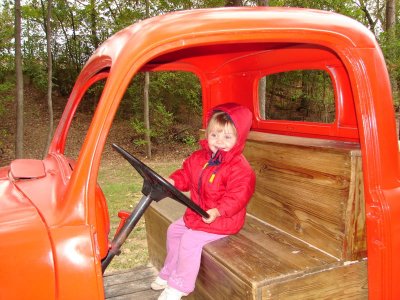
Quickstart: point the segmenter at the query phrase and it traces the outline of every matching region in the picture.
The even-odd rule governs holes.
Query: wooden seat
[[[341,260],[354,260],[366,257],[366,236],[361,153],[358,144],[345,142],[294,137],[252,132],[246,145],[244,153],[251,164],[256,173],[256,191],[248,206],[248,213],[320,249]]]
[[[338,142],[322,142],[308,139],[283,137],[252,133],[247,143],[245,153],[257,175],[256,191],[248,207],[248,213],[245,226],[239,233],[206,245],[203,251],[202,262],[195,290],[188,298],[194,299],[367,299],[367,279],[365,235],[360,154],[357,145]],[[184,207],[170,199],[165,199],[158,203],[154,203],[146,213],[146,226],[150,260],[158,269],[162,266],[166,254],[165,246],[166,230],[171,222],[183,215]]]

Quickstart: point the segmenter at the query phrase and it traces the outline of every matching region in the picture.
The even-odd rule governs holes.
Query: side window
[[[262,77],[259,82],[258,88],[260,117],[264,120],[283,120],[308,122],[331,123],[335,121],[335,102],[333,86],[329,75],[326,71],[320,70],[296,70],[272,74]]]
[[[83,96],[75,112],[69,129],[64,153],[70,158],[77,160],[80,150],[82,146],[88,130],[103,89],[105,84],[106,79],[101,79],[101,80],[94,82],[88,89]]]

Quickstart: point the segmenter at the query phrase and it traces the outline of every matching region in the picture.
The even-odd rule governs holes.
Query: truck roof
[[[114,60],[126,53],[136,53],[144,51],[148,52],[160,45],[164,46],[169,43],[181,44],[182,48],[189,44],[198,45],[210,43],[210,33],[214,36],[218,35],[223,36],[229,33],[236,33],[225,40],[226,43],[247,42],[258,42],[256,36],[248,34],[258,32],[262,35],[263,42],[267,33],[269,42],[278,42],[287,41],[283,33],[287,32],[292,34],[296,32],[302,35],[299,41],[319,44],[339,48],[338,41],[347,47],[368,48],[374,48],[378,46],[374,35],[365,27],[353,19],[336,13],[309,9],[295,8],[257,7],[204,9],[175,12],[147,19],[134,24],[117,33],[102,44],[93,55],[91,59],[101,56],[107,56]],[[315,33],[305,36],[306,31]]]

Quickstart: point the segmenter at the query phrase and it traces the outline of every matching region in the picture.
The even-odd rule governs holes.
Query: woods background
[[[15,158],[27,157],[24,153],[24,139],[36,129],[27,126],[28,122],[47,124],[44,142],[38,142],[42,156],[45,154],[55,126],[75,81],[82,67],[96,48],[111,35],[127,26],[145,18],[183,9],[230,6],[286,6],[312,8],[341,13],[357,20],[370,29],[378,41],[384,53],[391,80],[395,109],[399,104],[398,90],[400,85],[399,62],[399,18],[397,0],[266,0],[262,1],[226,0],[191,1],[186,0],[36,0],[14,1],[2,0],[0,10],[0,120],[0,166]],[[195,76],[187,73],[163,72],[152,75],[140,74],[136,76],[125,96],[125,100],[120,109],[116,119],[124,121],[130,129],[127,139],[138,147],[145,147],[147,156],[151,156],[151,142],[156,144],[175,143],[191,146],[196,143],[196,132],[199,127],[201,108],[201,95],[200,86]],[[101,85],[91,89],[84,107],[78,108],[85,114],[94,110],[101,91]],[[39,106],[45,108],[46,114],[32,114]],[[36,120],[27,121],[28,116]]]

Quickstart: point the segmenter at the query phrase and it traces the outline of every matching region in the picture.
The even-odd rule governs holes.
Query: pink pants
[[[223,238],[227,235],[216,234],[193,230],[186,227],[182,218],[180,218],[169,226],[167,233],[167,254],[164,265],[159,274],[159,277],[168,281],[168,286],[169,286],[187,294],[191,293],[194,289],[197,276],[200,268],[201,256],[203,246],[210,242]]]

